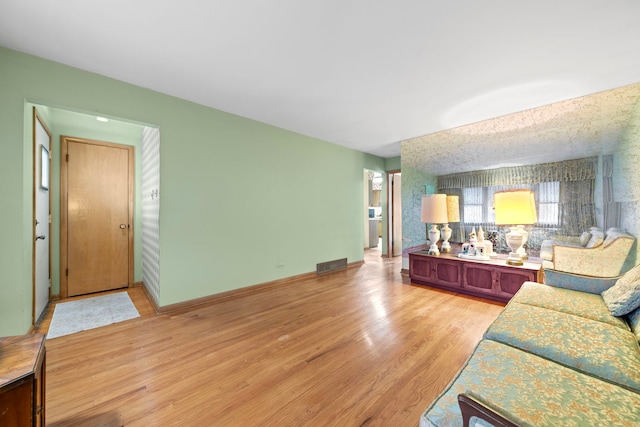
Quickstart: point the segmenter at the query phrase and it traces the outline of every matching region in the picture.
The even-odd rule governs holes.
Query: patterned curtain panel
[[[596,225],[594,199],[593,197],[595,180],[587,180],[583,181],[564,181],[560,182],[560,216],[561,234],[568,235],[579,235],[587,229]]]
[[[451,242],[464,242],[473,227],[477,230],[481,227],[485,233],[485,238],[492,241],[497,252],[509,252],[505,239],[508,228],[496,226],[493,208],[493,194],[498,191],[513,189],[530,189],[535,193],[538,217],[538,223],[527,227],[529,237],[526,247],[534,251],[539,250],[542,241],[555,234],[579,235],[583,231],[595,225],[594,186],[597,173],[598,157],[527,166],[503,168],[454,174],[438,177],[438,192],[450,195],[459,195],[461,223],[450,225],[453,230]]]
[[[574,160],[526,166],[510,167],[438,176],[438,189],[476,187],[507,186],[522,184],[533,184],[542,182],[595,180],[597,173],[598,157],[593,157]]]
[[[614,202],[613,195],[613,182],[612,178],[613,172],[613,155],[609,155],[602,158],[603,164],[603,198],[604,202],[603,209],[603,225],[605,230],[612,227],[619,228],[621,223],[621,208],[620,203]]]

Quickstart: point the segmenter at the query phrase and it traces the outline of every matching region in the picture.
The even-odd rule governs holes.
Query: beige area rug
[[[52,320],[47,335],[47,339],[50,339],[119,322],[140,316],[129,296],[127,292],[120,292],[111,294],[57,304],[55,308]]]

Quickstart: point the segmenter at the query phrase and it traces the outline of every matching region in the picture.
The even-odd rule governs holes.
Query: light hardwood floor
[[[421,413],[449,382],[471,352],[486,328],[497,316],[504,305],[409,283],[400,273],[400,259],[381,259],[377,251],[367,251],[365,264],[360,267],[300,281],[251,296],[195,309],[178,315],[155,315],[141,288],[128,290],[142,317],[133,320],[46,341],[47,362],[46,417],[48,426],[416,426]],[[53,309],[49,310],[38,331],[47,331]]]

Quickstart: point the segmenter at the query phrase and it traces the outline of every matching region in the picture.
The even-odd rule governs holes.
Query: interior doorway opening
[[[383,187],[383,173],[365,170],[364,174],[365,182],[365,192],[364,196],[365,206],[365,249],[382,251],[382,245],[383,229],[382,225],[383,209],[382,203]]]
[[[32,107],[36,107],[46,120],[52,133],[50,152],[52,156],[51,169],[51,235],[49,239],[51,246],[51,292],[50,299],[54,300],[61,297],[61,274],[66,272],[61,270],[60,247],[60,136],[64,135],[118,143],[135,147],[135,169],[133,226],[134,234],[134,284],[143,283],[148,288],[147,280],[143,273],[143,259],[145,264],[158,263],[146,271],[159,271],[159,250],[154,250],[154,256],[150,257],[144,255],[148,241],[142,237],[150,234],[152,242],[159,242],[159,230],[157,218],[159,214],[159,166],[160,162],[159,137],[159,129],[156,125],[148,124],[129,119],[82,111],[75,109],[26,101],[25,111],[31,112]],[[157,305],[159,298],[159,279],[154,276],[151,297]],[[143,233],[143,218],[154,220],[156,225],[152,231]],[[142,146],[145,140],[153,147],[152,154],[145,157]],[[153,204],[151,215],[143,212],[143,204]],[[154,176],[152,184],[143,185],[148,179],[142,178]]]

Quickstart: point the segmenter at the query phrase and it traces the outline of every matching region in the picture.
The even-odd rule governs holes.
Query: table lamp
[[[447,198],[446,194],[431,194],[422,196],[421,215],[421,222],[431,224],[431,228],[428,232],[428,236],[431,243],[428,253],[434,255],[439,255],[440,252],[437,246],[437,243],[440,239],[440,231],[435,224],[445,224],[448,222],[447,209]]]
[[[526,243],[528,234],[524,229],[524,225],[532,224],[536,223],[537,219],[534,194],[529,190],[515,190],[511,191],[495,192],[494,197],[495,219],[497,225],[510,225],[510,232],[505,235],[507,244],[511,250],[506,262],[511,265],[523,265],[523,258],[526,258],[526,252],[522,246]]]
[[[451,247],[449,241],[450,237],[451,239],[452,231],[449,227],[449,223],[461,222],[460,221],[459,200],[459,196],[454,196],[446,195],[447,221],[441,229],[441,233],[443,240],[441,247],[441,252],[451,252]]]

